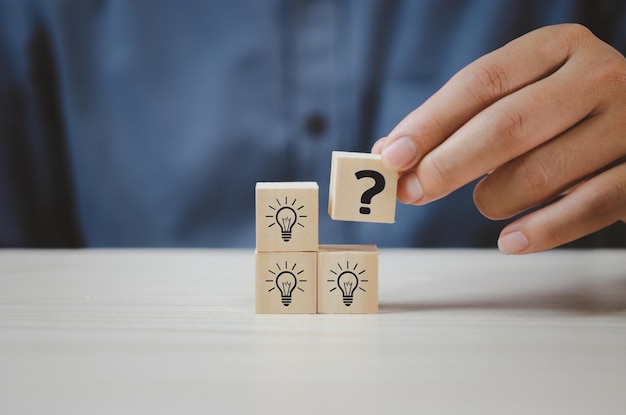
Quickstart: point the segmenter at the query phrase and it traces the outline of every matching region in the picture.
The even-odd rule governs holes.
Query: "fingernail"
[[[498,241],[498,247],[501,252],[505,254],[515,254],[521,252],[529,247],[529,242],[527,238],[523,232],[518,230],[501,236]]]
[[[373,154],[380,154],[384,146],[386,139],[386,137],[382,137],[376,141],[372,147],[371,152]]]
[[[403,180],[402,186],[403,186],[401,202],[407,204],[415,203],[416,202],[423,198],[424,195],[423,190],[418,178],[415,174],[407,174]]]
[[[382,155],[383,163],[388,167],[395,170],[400,170],[413,164],[417,158],[417,150],[415,145],[411,139],[405,136],[394,141],[384,148]]]

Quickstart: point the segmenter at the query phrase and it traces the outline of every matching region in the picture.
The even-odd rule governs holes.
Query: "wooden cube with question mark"
[[[319,197],[319,188],[316,182],[258,182],[256,186],[256,248],[258,252],[295,251],[309,252],[316,251],[318,247]]]
[[[387,223],[395,223],[395,218],[397,183],[397,173],[386,168],[383,164],[380,155],[365,153],[346,152],[334,151],[332,155],[328,213],[333,220]]]
[[[378,254],[376,245],[320,245],[318,253],[317,276],[318,287],[317,292],[317,312],[321,314],[369,314],[378,312]]]

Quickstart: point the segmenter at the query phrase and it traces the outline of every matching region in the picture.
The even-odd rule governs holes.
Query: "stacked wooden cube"
[[[378,313],[378,252],[375,245],[319,245],[319,186],[313,182],[262,182],[256,184],[256,237],[255,272],[256,312],[273,314],[314,313]],[[332,160],[329,205],[329,213],[332,219],[390,223],[394,222],[397,178],[396,174],[384,168],[379,156],[357,153],[334,152]]]

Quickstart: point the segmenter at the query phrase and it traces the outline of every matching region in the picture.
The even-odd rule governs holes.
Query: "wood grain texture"
[[[558,251],[522,257],[503,256],[492,250],[379,250],[379,315],[255,315],[254,310],[254,250],[152,250],[0,251],[0,400],[4,414],[204,413],[365,413],[624,414],[626,397],[626,251]]]

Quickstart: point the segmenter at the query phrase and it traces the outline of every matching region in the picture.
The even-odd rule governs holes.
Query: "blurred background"
[[[51,0],[0,0],[0,245],[6,247],[168,247],[172,246],[254,247],[254,185],[261,181],[317,181],[320,187],[320,243],[373,243],[383,246],[450,247],[494,247],[503,223],[484,219],[472,204],[472,184],[425,208],[399,205],[394,226],[332,221],[326,213],[332,150],[369,152],[374,141],[386,134],[406,115],[442,86],[454,73],[478,57],[537,27],[564,22],[580,22],[623,53],[626,49],[626,7],[622,1],[558,1],[280,0],[179,1]],[[626,246],[626,225],[620,223],[570,246]]]

